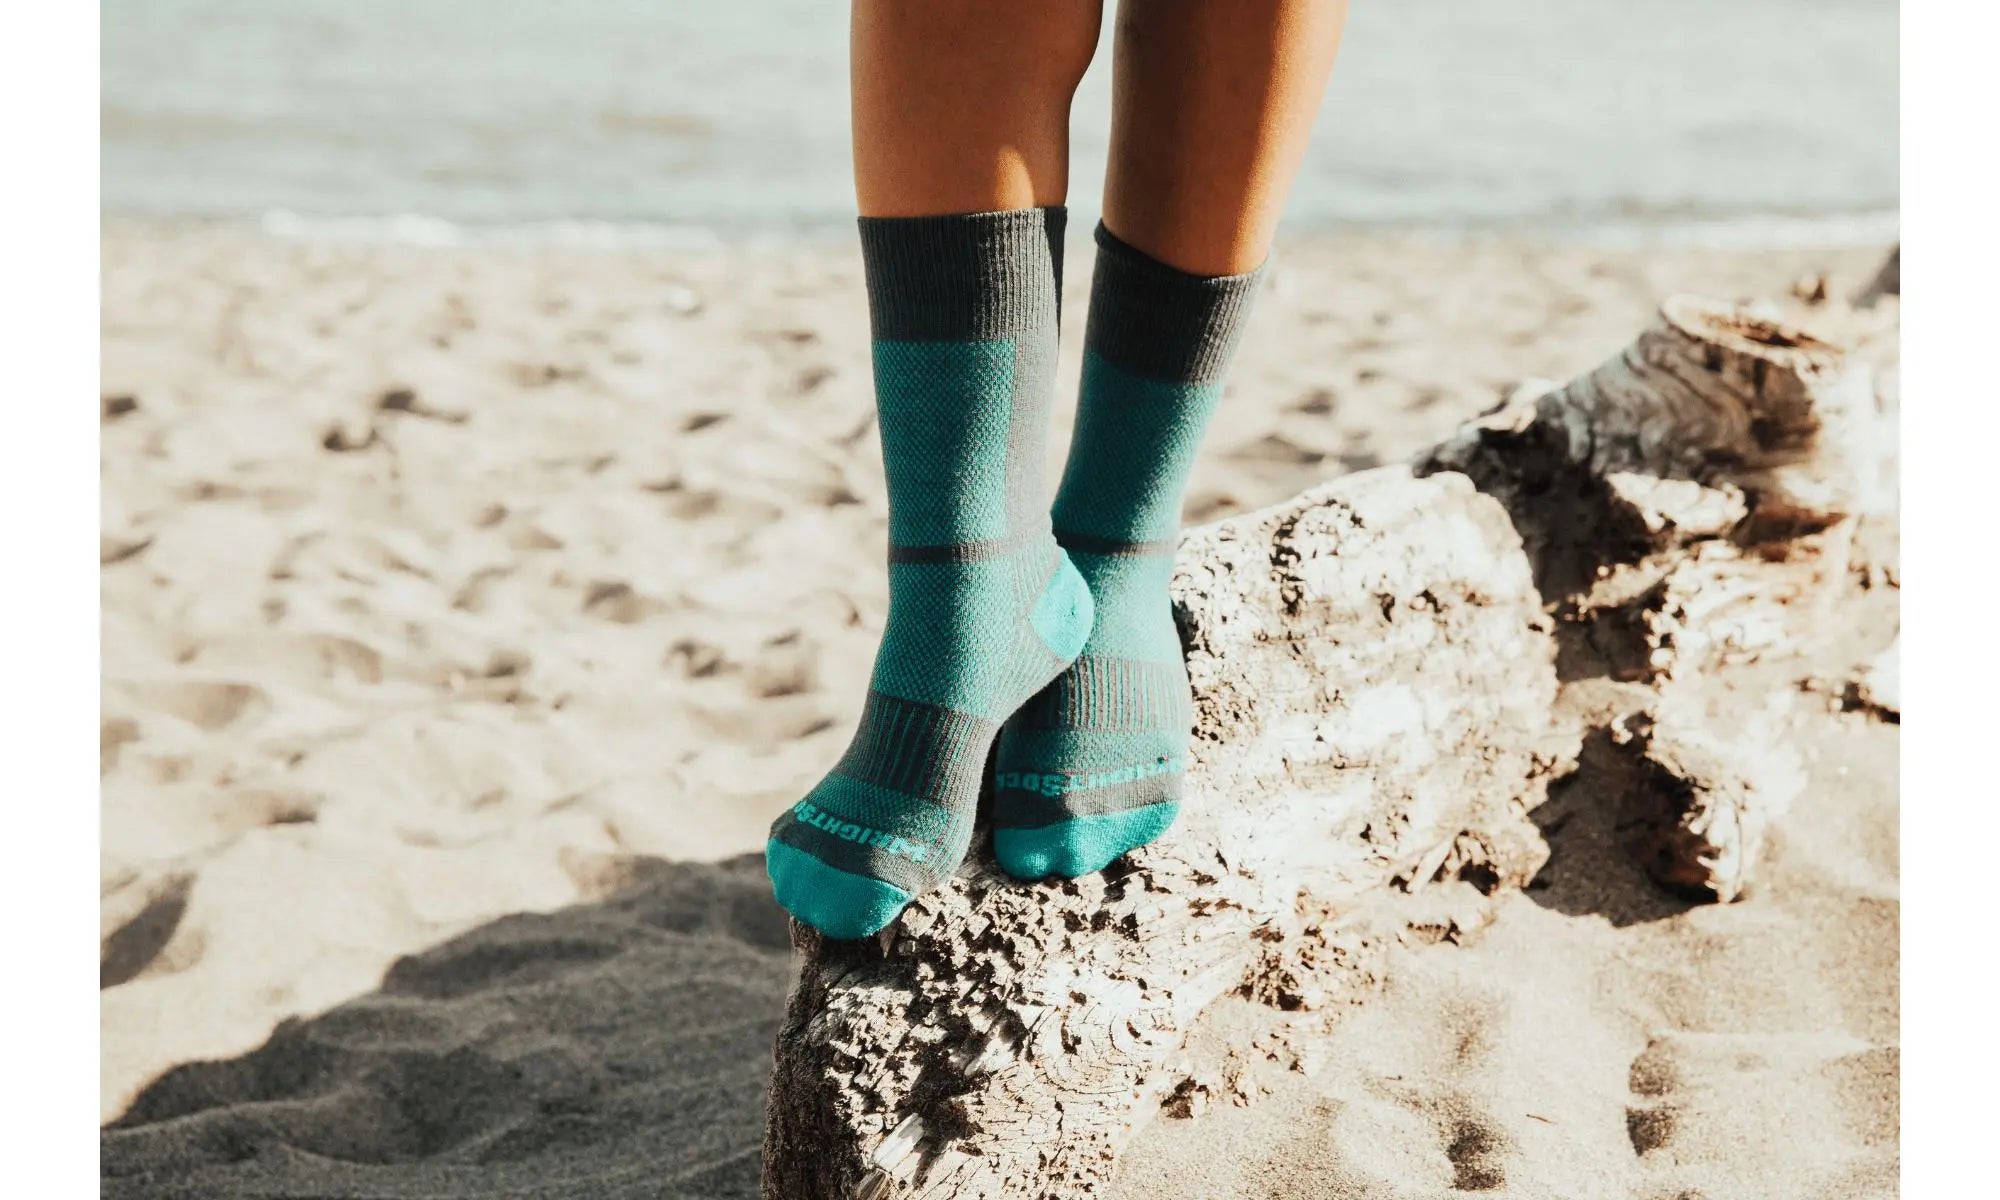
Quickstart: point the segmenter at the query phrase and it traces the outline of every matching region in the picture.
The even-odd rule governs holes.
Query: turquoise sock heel
[[[1054,575],[1030,615],[1030,624],[1053,655],[1066,667],[1079,656],[1092,631],[1095,614],[1095,603],[1087,582],[1068,555],[1058,550],[1059,561]],[[1049,680],[1043,680],[1043,687],[1055,677],[1053,673]]]

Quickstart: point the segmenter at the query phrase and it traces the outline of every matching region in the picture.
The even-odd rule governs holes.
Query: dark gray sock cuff
[[[1087,349],[1124,370],[1143,377],[1178,382],[1212,382],[1222,376],[1245,327],[1264,268],[1237,275],[1206,277],[1189,274],[1167,265],[1122,241],[1101,223],[1096,228],[1097,252],[1086,332]]]
[[[1060,206],[1000,212],[900,218],[861,217],[859,223],[874,338],[885,340],[979,340],[1009,337],[1025,331],[1055,327],[1062,238],[1067,212]]]

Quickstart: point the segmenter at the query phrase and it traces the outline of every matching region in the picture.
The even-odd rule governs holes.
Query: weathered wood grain
[[[1176,831],[1095,877],[1029,885],[1002,876],[979,846],[959,874],[875,940],[837,943],[795,926],[799,975],[778,1040],[765,1150],[765,1195],[776,1198],[1084,1196],[1108,1178],[1127,1139],[1179,1084],[1171,1059],[1207,1008],[1231,992],[1290,1008],[1322,1005],[1371,974],[1372,952],[1415,917],[1376,901],[1436,885],[1462,902],[1527,883],[1547,853],[1529,815],[1574,760],[1583,726],[1558,700],[1566,683],[1600,679],[1628,689],[1627,712],[1801,637],[1845,574],[1859,415],[1872,400],[1866,377],[1833,346],[1743,312],[1676,298],[1624,353],[1561,389],[1529,389],[1416,462],[1342,477],[1275,507],[1188,532],[1182,544],[1173,595],[1198,713],[1188,802]],[[1697,883],[1675,853],[1729,864],[1722,894],[1741,887],[1767,819],[1756,798],[1783,790],[1731,783],[1726,752],[1702,759],[1707,796],[1727,799],[1727,822],[1685,806],[1660,820],[1684,836],[1649,842],[1668,877]],[[1664,761],[1671,745],[1708,749],[1698,716],[1674,717],[1675,741],[1642,742]]]

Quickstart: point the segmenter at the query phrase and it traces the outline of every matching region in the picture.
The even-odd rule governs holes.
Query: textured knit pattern
[[[862,220],[879,422],[888,493],[890,605],[860,726],[833,772],[773,825],[766,863],[779,902],[795,916],[834,938],[860,937],[886,927],[913,897],[951,875],[967,852],[987,758],[1004,720],[1064,669],[1082,647],[1092,617],[1089,589],[1051,535],[1042,470],[1056,341],[1056,265],[1063,210],[1035,210],[958,216]]]
[[[1168,267],[1120,241],[1100,225],[1080,399],[1071,451],[1053,511],[1055,534],[1086,580],[1096,605],[1093,629],[1077,661],[1005,724],[994,778],[995,853],[1004,869],[1023,879],[1087,874],[1165,833],[1177,815],[1192,719],[1188,680],[1168,593],[1185,484],[1261,276],[1196,277]]]

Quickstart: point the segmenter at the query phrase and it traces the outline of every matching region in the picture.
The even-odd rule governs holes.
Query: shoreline
[[[104,230],[206,230],[259,234],[297,243],[477,249],[750,250],[792,246],[839,246],[853,238],[850,219],[806,220],[791,224],[718,224],[668,220],[646,221],[563,219],[508,221],[462,221],[417,213],[358,215],[306,214],[275,208],[258,215],[109,213],[101,218]],[[1752,211],[1732,214],[1668,213],[1570,218],[1552,216],[1477,222],[1319,221],[1288,223],[1280,228],[1279,245],[1344,238],[1403,238],[1444,242],[1513,240],[1602,249],[1721,249],[1743,251],[1858,248],[1892,244],[1900,238],[1900,208],[1821,212]],[[1071,205],[1071,234],[1086,233],[1097,218],[1095,206]]]

